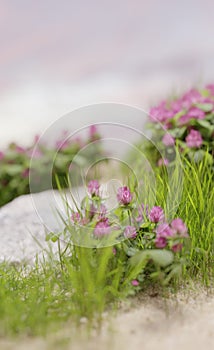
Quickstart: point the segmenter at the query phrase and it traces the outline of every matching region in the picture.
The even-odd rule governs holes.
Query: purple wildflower
[[[101,221],[96,224],[94,231],[94,235],[97,237],[101,237],[106,235],[110,233],[110,224],[109,226],[108,220],[104,220],[106,221]]]
[[[107,207],[103,204],[101,204],[98,213],[99,211],[99,220],[103,220],[101,219],[105,218],[107,211]]]
[[[89,134],[91,139],[92,138],[96,135],[97,135],[97,129],[96,125],[91,125],[89,129]]]
[[[158,160],[158,164],[159,168],[161,166],[167,166],[169,164],[169,160],[165,158],[161,158]]]
[[[172,229],[175,234],[178,234],[184,237],[188,237],[188,230],[185,224],[182,220],[183,219],[177,218],[175,219],[171,222],[171,225],[170,225]]]
[[[16,149],[15,147],[16,152],[20,154],[24,154],[25,152],[25,148],[22,147],[18,145],[16,145]]]
[[[128,187],[126,186],[122,187],[121,186],[118,190],[117,195],[118,202],[123,205],[128,205],[132,200],[133,196]]]
[[[206,89],[211,93],[209,94],[214,95],[214,84],[210,84],[206,86]]]
[[[100,185],[98,181],[96,180],[91,180],[90,182],[89,180],[88,187],[88,191],[91,195],[92,196],[99,196],[99,191]]]
[[[177,113],[181,111],[183,107],[182,106],[182,102],[179,98],[178,100],[176,100],[171,103],[171,107],[175,114],[176,113]]]
[[[136,228],[133,226],[127,226],[124,231],[124,237],[127,238],[135,238],[137,235]]]
[[[181,100],[182,100],[182,107],[186,109],[189,109],[192,105],[196,103],[201,102],[202,97],[200,93],[195,89],[191,89],[191,90],[184,94]]]
[[[161,248],[161,249],[165,247],[167,244],[167,240],[166,238],[159,235],[158,235],[155,240],[155,244],[157,248]]]
[[[136,280],[132,280],[131,283],[133,286],[138,286],[139,284],[139,282],[135,279]]]
[[[40,138],[40,135],[38,134],[37,133],[34,137],[34,144],[37,144]]]
[[[173,146],[175,143],[175,139],[168,133],[167,133],[163,136],[162,140],[163,144],[167,146]]]
[[[187,125],[189,122],[191,118],[192,117],[187,114],[186,114],[184,115],[183,115],[179,118],[178,123],[180,126]]]
[[[97,213],[97,209],[95,205],[92,203],[90,204],[89,213],[89,217],[92,219],[95,215]]]
[[[0,153],[0,160],[4,159],[4,154],[1,150]]]
[[[27,168],[22,172],[21,176],[24,178],[28,178],[29,176],[29,172],[30,172],[29,168]]]
[[[193,107],[189,110],[188,115],[189,117],[197,119],[203,119],[205,116],[205,112],[200,109],[196,107]]]
[[[172,247],[172,251],[176,253],[177,252],[181,251],[183,247],[183,244],[181,243],[176,243],[178,244],[174,244]]]
[[[80,223],[81,219],[80,213],[78,212],[73,212],[71,216],[71,221],[74,223]]]
[[[146,214],[147,217],[148,215],[148,205],[144,206],[146,205],[142,204],[141,205],[138,209],[138,216],[136,218],[136,222],[141,222]]]
[[[116,255],[117,251],[115,247],[113,247],[112,250],[113,255]]]
[[[187,146],[191,148],[200,148],[201,144],[202,146],[203,141],[202,137],[199,131],[192,129],[191,129],[185,140],[186,140]]]
[[[159,236],[169,238],[167,237],[173,236],[173,232],[169,225],[167,223],[163,223],[159,225],[158,226],[156,229],[156,234]]]
[[[149,214],[149,218],[151,222],[157,223],[161,221],[163,221],[164,217],[164,213],[163,209],[159,206],[154,206],[151,210]]]
[[[174,114],[175,113],[171,110],[168,110],[166,107],[166,103],[167,102],[163,101],[156,107],[151,108],[149,113],[151,121],[156,122],[164,123],[169,119],[173,118]]]
[[[156,235],[155,244],[157,248],[164,248],[167,244],[167,238],[173,236],[173,232],[167,223],[163,223],[158,226],[156,230]]]
[[[70,140],[65,140],[61,139],[63,140],[57,140],[55,146],[57,150],[63,150],[68,148],[70,144],[69,141]]]

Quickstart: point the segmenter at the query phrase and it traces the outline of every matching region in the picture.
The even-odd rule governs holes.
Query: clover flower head
[[[175,142],[175,139],[168,133],[167,133],[163,136],[162,140],[163,144],[167,146],[174,146]]]
[[[187,114],[185,114],[183,115],[179,118],[178,123],[180,126],[186,125],[190,122],[191,118],[192,117]]]
[[[169,225],[166,223],[162,223],[157,226],[156,231],[157,236],[163,237],[167,238],[173,236],[173,232]]]
[[[206,87],[206,88],[210,93],[210,94],[214,96],[214,84],[208,84]]]
[[[91,196],[99,196],[99,191],[100,185],[98,181],[96,180],[91,180],[90,182],[89,180],[88,187],[88,191]]]
[[[170,225],[174,233],[184,237],[188,237],[188,230],[185,224],[182,219],[178,218],[174,219],[171,223],[171,225]]]
[[[73,212],[71,216],[71,221],[74,223],[79,223],[81,220],[81,216],[79,212]]]
[[[195,119],[203,119],[205,116],[205,112],[200,109],[196,107],[192,107],[188,112],[188,116]]]
[[[175,254],[176,253],[182,250],[183,246],[183,244],[181,243],[176,243],[178,244],[174,244],[172,247],[172,250]]]
[[[192,129],[191,129],[185,140],[186,140],[186,143],[189,148],[200,148],[201,144],[202,146],[203,140],[201,134],[199,131]]]
[[[149,214],[149,218],[151,222],[157,223],[161,221],[163,221],[164,217],[164,213],[163,209],[159,206],[154,206],[151,210]]]
[[[96,225],[94,231],[94,235],[97,237],[101,237],[109,234],[110,232],[110,226],[108,220],[103,220],[105,221],[99,221]]]
[[[117,198],[119,203],[123,205],[128,205],[132,200],[133,196],[128,187],[126,186],[122,187],[120,187],[117,192]]]
[[[161,248],[161,249],[166,247],[167,243],[167,239],[172,236],[173,236],[173,232],[172,230],[167,223],[163,223],[159,225],[158,226],[156,230],[156,235],[155,244],[157,248]]]
[[[155,240],[155,244],[157,248],[161,248],[161,249],[166,247],[167,243],[167,241],[166,237],[158,236],[157,236]]]
[[[196,103],[201,102],[202,97],[199,91],[195,89],[191,89],[191,90],[184,94],[182,98],[182,107],[187,109],[191,107],[192,105]]]
[[[99,215],[99,220],[102,220],[104,217],[105,219],[105,217],[107,213],[107,207],[103,204],[101,204],[98,211]]]
[[[133,226],[126,226],[125,230],[124,231],[124,237],[127,238],[135,238],[137,235],[136,228]]]

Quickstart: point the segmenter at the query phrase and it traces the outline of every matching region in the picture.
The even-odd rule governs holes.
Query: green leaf
[[[213,110],[213,104],[211,103],[198,103],[200,104],[196,104],[196,108],[197,107],[203,111],[205,112],[209,112]]]
[[[212,127],[210,123],[206,120],[204,120],[198,119],[197,121],[197,125],[198,124],[203,127],[209,129]]]
[[[24,169],[25,168],[21,165],[15,164],[11,164],[6,166],[5,165],[4,170],[8,175],[13,176],[20,174]]]
[[[60,234],[56,234],[52,232],[51,232],[47,234],[45,238],[46,241],[50,241],[50,240],[55,243],[59,238]]]
[[[184,127],[178,128],[176,128],[172,130],[170,130],[170,135],[174,137],[175,138],[182,138],[182,137],[186,131],[187,127],[185,125]]]
[[[132,266],[144,263],[146,261],[151,260],[149,259],[153,260],[154,263],[162,267],[165,267],[169,265],[173,262],[174,258],[174,256],[172,252],[167,250],[160,250],[156,249],[158,250],[145,250],[137,253],[130,259],[130,263]]]

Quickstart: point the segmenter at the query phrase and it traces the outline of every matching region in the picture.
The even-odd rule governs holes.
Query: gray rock
[[[48,242],[45,239],[47,232],[56,232],[62,229],[63,225],[57,214],[57,209],[66,219],[65,210],[60,192],[51,190],[31,195],[25,195],[17,198],[0,209],[0,261],[7,261],[11,263],[19,263],[24,261],[31,264],[35,259],[37,255],[41,257],[52,249],[55,254],[57,250],[56,244]],[[81,187],[81,189],[76,189],[75,198],[78,202],[83,197],[84,191]],[[70,205],[74,207],[70,195],[69,200]]]

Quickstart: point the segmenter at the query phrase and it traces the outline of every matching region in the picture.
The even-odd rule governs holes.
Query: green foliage
[[[94,141],[99,140],[100,137],[96,130],[92,131],[86,140],[67,139],[67,135],[62,135],[62,139],[58,140],[54,146],[48,146],[37,142],[37,138],[31,146],[24,148],[12,142],[2,153],[0,150],[0,207],[17,197],[24,194],[46,190],[52,188],[57,188],[56,180],[56,174],[60,179],[61,183],[65,188],[68,184],[64,181],[69,170],[71,163],[75,166],[83,166],[89,159],[94,160],[104,152],[99,145]],[[83,155],[77,155],[82,148],[82,147],[91,144],[85,151]],[[29,182],[29,174],[31,178],[31,185]]]

